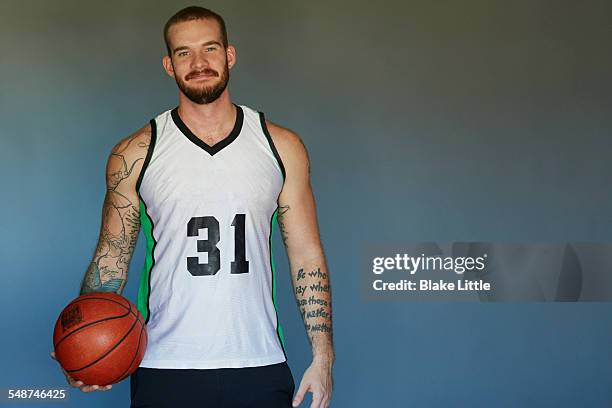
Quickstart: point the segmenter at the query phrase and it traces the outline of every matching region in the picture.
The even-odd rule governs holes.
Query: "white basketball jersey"
[[[271,249],[272,227],[277,215],[277,200],[284,182],[285,170],[265,124],[264,114],[244,105],[235,105],[237,112],[235,124],[229,136],[210,147],[192,133],[179,116],[177,108],[164,112],[151,120],[152,139],[137,185],[140,202],[141,223],[147,242],[145,265],[141,276],[137,305],[147,323],[148,344],[140,367],[198,369],[259,366],[286,361],[282,330],[277,317],[275,294],[275,273]]]

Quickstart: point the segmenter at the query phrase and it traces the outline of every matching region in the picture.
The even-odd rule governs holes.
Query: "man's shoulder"
[[[283,162],[289,179],[294,179],[297,174],[299,179],[306,179],[310,173],[310,159],[305,145],[300,135],[293,130],[270,121],[266,120],[266,125],[275,146]]]
[[[151,143],[152,137],[152,131],[151,124],[147,123],[139,129],[118,141],[113,147],[108,158],[107,166],[106,170],[107,180],[110,186],[116,186],[122,180],[126,180],[130,186],[136,186],[136,182],[140,173]]]
[[[267,127],[274,144],[282,157],[301,159],[308,160],[307,150],[302,138],[297,132],[289,128],[270,121],[266,119],[266,127]]]
[[[147,123],[139,129],[119,140],[114,146],[112,150],[112,154],[131,155],[141,155],[144,150],[145,155],[151,141],[152,133],[151,123]]]

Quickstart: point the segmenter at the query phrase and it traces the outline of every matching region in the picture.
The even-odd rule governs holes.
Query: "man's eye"
[[[179,52],[178,55],[180,56],[187,55],[187,52],[185,51],[181,52]]]
[[[207,50],[215,50],[215,47],[208,47]]]

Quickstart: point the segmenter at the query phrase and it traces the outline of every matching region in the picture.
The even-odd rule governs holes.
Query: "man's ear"
[[[174,70],[171,59],[169,56],[165,55],[162,60],[162,64],[167,74],[173,78],[175,77],[174,72]]]
[[[236,50],[234,46],[230,45],[229,44],[226,50],[228,65],[229,68],[231,69],[236,62]]]

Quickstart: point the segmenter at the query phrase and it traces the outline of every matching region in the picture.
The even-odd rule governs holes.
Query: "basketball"
[[[108,292],[95,292],[80,296],[68,304],[60,314],[55,325],[53,341],[56,358],[69,375],[85,384],[102,386],[120,382],[137,369],[145,353],[147,342],[147,332],[143,317],[132,303],[121,295]]]

